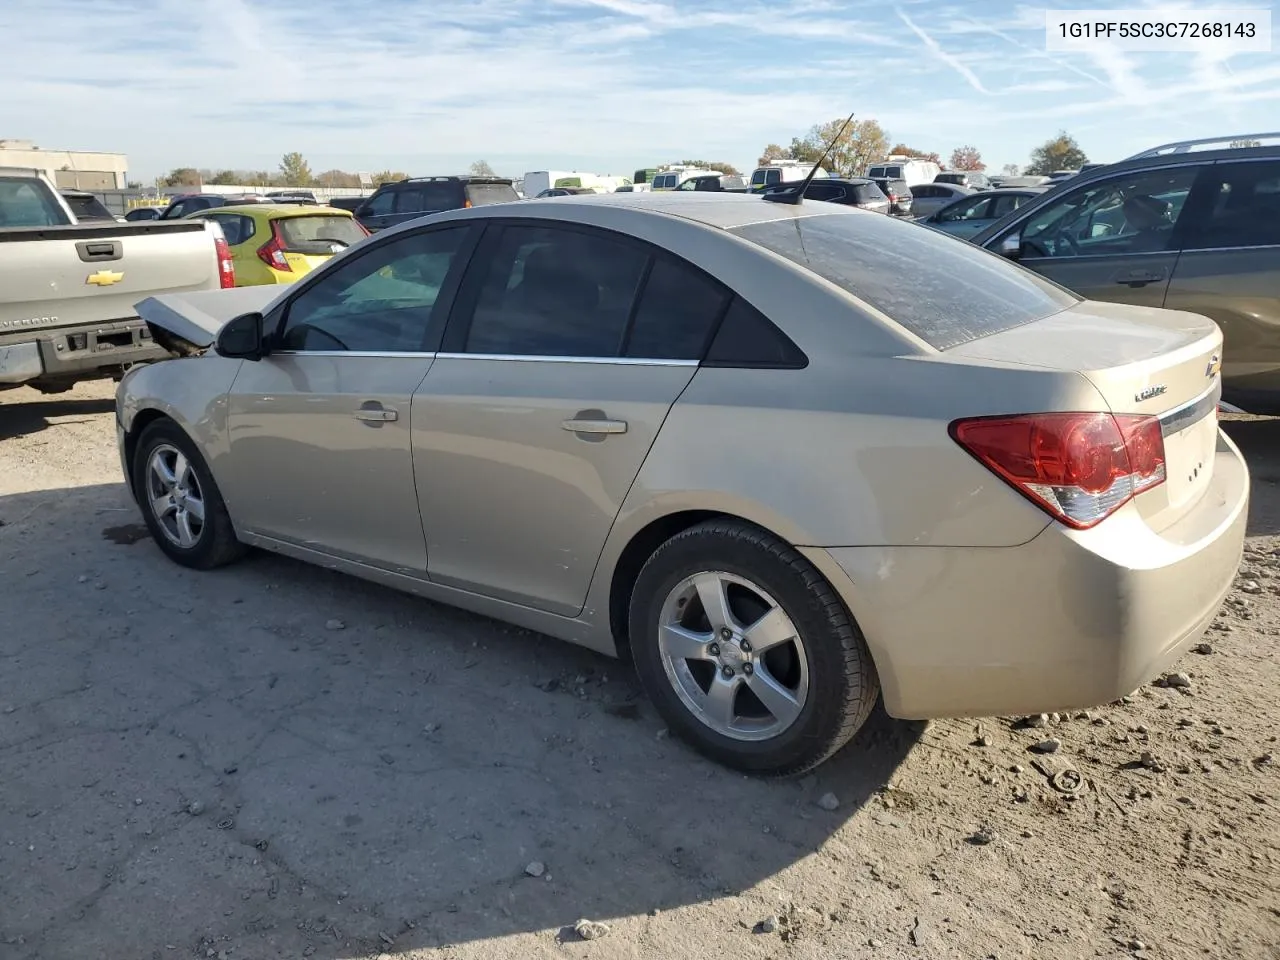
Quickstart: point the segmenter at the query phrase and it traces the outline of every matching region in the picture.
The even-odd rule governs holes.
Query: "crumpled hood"
[[[145,299],[136,304],[137,313],[148,325],[157,342],[163,344],[177,338],[192,347],[202,350],[212,345],[220,329],[231,319],[246,313],[267,312],[268,308],[288,291],[275,286],[260,285],[220,290],[162,295]]]

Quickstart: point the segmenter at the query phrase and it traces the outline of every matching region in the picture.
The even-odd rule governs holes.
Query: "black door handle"
[[[1124,285],[1134,288],[1138,288],[1154,282],[1159,282],[1165,279],[1165,272],[1139,271],[1134,271],[1117,277],[1115,281],[1117,284]]]

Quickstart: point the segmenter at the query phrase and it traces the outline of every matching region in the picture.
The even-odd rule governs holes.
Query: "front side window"
[[[734,228],[729,231],[785,258],[855,296],[939,350],[1035,321],[1068,308],[1079,301],[1075,296],[1000,257],[937,232],[885,216],[858,216],[835,213],[777,220]],[[909,285],[901,281],[906,275],[913,279]]]
[[[1184,204],[1198,173],[1198,167],[1183,167],[1171,169],[1137,172],[1095,183],[1069,192],[1035,212],[1024,224],[1021,233],[1024,257],[1054,258],[1162,252],[1169,249]]]
[[[279,350],[294,351],[420,352],[425,350],[434,308],[448,276],[470,231],[466,225],[401,236],[345,263],[312,285],[290,303],[281,334]]]
[[[976,197],[954,202],[941,210],[938,215],[938,222],[953,222],[969,220],[979,220],[987,218],[987,211],[990,204],[990,198]]]
[[[365,211],[366,215],[380,216],[392,214],[395,208],[395,190],[385,190],[377,193],[369,199]]]
[[[553,227],[507,226],[475,267],[482,277],[464,351],[472,354],[606,358],[619,356],[635,298],[650,257],[634,245],[598,234]]]
[[[1184,249],[1230,249],[1280,245],[1280,160],[1242,163],[1221,163],[1213,165],[1206,178],[1209,207],[1205,214],[1189,225],[1190,230]]]

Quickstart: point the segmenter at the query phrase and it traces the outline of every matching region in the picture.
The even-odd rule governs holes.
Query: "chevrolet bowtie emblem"
[[[1211,357],[1206,366],[1206,377],[1212,378],[1220,372],[1221,368],[1221,361],[1220,356],[1215,354]]]
[[[102,287],[115,284],[123,280],[124,276],[123,272],[115,272],[108,270],[101,270],[96,273],[89,275],[86,279],[86,284]]]

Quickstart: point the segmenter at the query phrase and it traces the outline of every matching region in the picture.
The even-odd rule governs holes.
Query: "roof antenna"
[[[802,203],[804,193],[819,169],[854,118],[855,114],[851,113],[826,147],[804,180],[796,186],[762,194],[762,199],[767,201],[794,205],[798,205]]]

